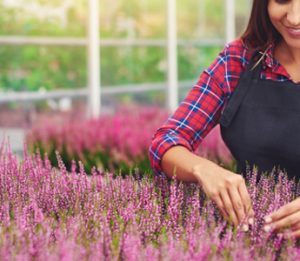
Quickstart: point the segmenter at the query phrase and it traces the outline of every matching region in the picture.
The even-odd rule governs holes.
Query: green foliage
[[[86,78],[86,69],[85,71],[86,60],[85,49],[75,47],[63,48],[59,47],[31,46],[18,47],[14,46],[0,46],[0,61],[1,65],[0,70],[0,90],[11,90],[20,91],[24,90],[31,91],[36,91],[41,89],[45,89],[49,90],[54,89],[69,88],[73,88],[85,86]]]

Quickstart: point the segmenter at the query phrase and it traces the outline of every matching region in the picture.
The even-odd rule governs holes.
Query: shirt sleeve
[[[157,175],[164,175],[161,168],[161,159],[165,152],[173,146],[180,145],[185,147],[191,151],[195,151],[204,138],[218,122],[224,105],[226,96],[223,89],[228,87],[230,79],[226,75],[228,59],[228,49],[226,46],[214,61],[200,76],[198,81],[189,92],[186,97],[181,103],[175,112],[168,119],[156,132],[153,137],[149,150],[150,164]]]

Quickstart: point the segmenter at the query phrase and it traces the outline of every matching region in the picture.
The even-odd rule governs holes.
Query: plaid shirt
[[[218,122],[227,102],[230,98],[236,87],[241,74],[245,69],[251,58],[251,53],[240,38],[228,44],[208,68],[202,72],[198,81],[189,92],[175,112],[169,118],[155,133],[149,150],[150,162],[156,174],[163,175],[161,168],[161,159],[164,153],[173,146],[178,145],[184,146],[191,151],[195,151],[198,146],[205,137]],[[289,81],[292,79],[285,69],[274,57],[274,46],[270,45],[263,61],[262,71],[260,77],[263,79],[267,79],[275,81]]]

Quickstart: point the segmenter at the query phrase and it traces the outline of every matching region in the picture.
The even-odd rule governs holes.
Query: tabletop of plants
[[[199,185],[172,180],[152,174],[148,160],[148,148],[154,131],[167,118],[166,113],[156,109],[148,109],[129,113],[124,110],[112,116],[104,116],[97,120],[73,123],[67,122],[59,126],[52,124],[40,124],[29,133],[24,154],[21,159],[11,152],[7,142],[2,142],[0,153],[0,260],[167,260],[300,260],[299,242],[295,239],[286,239],[277,234],[263,231],[263,217],[296,198],[300,192],[300,186],[293,181],[288,180],[284,173],[279,170],[263,174],[257,183],[257,169],[248,170],[246,182],[255,213],[255,222],[246,233],[239,228],[235,228],[223,218],[212,201],[206,197]],[[217,127],[200,146],[199,153],[227,168],[234,168],[234,161],[219,137]]]

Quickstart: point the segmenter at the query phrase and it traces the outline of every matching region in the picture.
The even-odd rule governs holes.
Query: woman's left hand
[[[266,223],[264,227],[265,232],[273,231],[278,232],[283,234],[285,238],[300,238],[300,197],[295,200],[285,205],[276,211],[266,216],[264,219]]]

